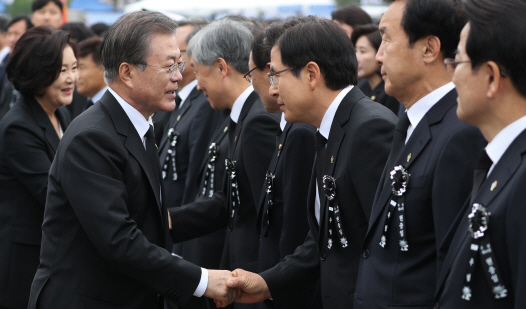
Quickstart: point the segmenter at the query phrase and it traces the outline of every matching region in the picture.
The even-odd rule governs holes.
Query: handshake
[[[232,272],[224,270],[208,270],[208,285],[204,294],[207,297],[214,299],[217,307],[225,307],[233,302],[246,303],[254,303],[263,301],[272,297],[265,281],[260,275],[240,269],[237,269]]]

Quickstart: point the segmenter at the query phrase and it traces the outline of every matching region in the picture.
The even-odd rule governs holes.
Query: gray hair
[[[147,11],[139,11],[126,14],[119,18],[109,29],[103,40],[101,47],[100,58],[105,70],[104,76],[107,83],[115,81],[119,73],[119,68],[121,63],[125,62],[133,64],[144,64],[150,53],[150,47],[153,36],[160,34],[175,35],[178,26],[177,23],[162,13]]]
[[[248,63],[253,37],[252,33],[242,23],[226,19],[221,19],[208,25],[201,30],[191,39],[187,48],[187,54],[195,60],[198,64],[203,65],[211,66],[218,58],[222,58],[239,72],[242,73],[248,71]]]

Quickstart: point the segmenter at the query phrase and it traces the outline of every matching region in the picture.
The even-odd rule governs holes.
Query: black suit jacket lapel
[[[326,147],[323,169],[323,175],[329,175],[335,177],[334,172],[338,162],[338,156],[342,142],[346,133],[344,128],[350,118],[350,114],[353,107],[356,102],[365,96],[357,87],[354,87],[343,99],[338,108],[334,117]],[[327,199],[325,194],[320,194],[320,230],[319,239],[321,248],[325,244],[325,240],[327,228],[327,214],[328,216]]]
[[[407,143],[400,153],[399,157],[396,161],[395,166],[402,165],[411,173],[411,166],[419,159],[421,154],[431,140],[431,127],[441,122],[449,109],[456,104],[456,90],[453,89],[434,105],[425,115],[417,125]],[[379,185],[383,187],[378,196],[378,201],[375,201],[375,205],[381,205],[381,207],[373,207],[369,229],[371,229],[374,224],[386,206],[388,200],[391,195],[391,182],[389,181],[385,182],[385,178],[392,168],[393,167],[387,167],[389,170],[384,170],[384,174]]]
[[[180,121],[184,116],[190,109],[192,105],[192,101],[200,94],[196,87],[191,91],[191,92],[184,102],[183,106],[171,115],[167,126],[167,130],[171,128],[176,129]],[[159,149],[159,153],[162,153],[166,146],[168,141],[166,132],[163,132],[163,134],[160,145]]]
[[[234,139],[234,144],[229,146],[230,149],[228,158],[233,158],[235,151],[239,138],[238,138],[241,132],[243,126],[243,122],[252,106],[254,103],[259,97],[256,92],[253,91],[247,98],[243,105],[234,133],[235,138]]]
[[[55,154],[60,140],[55,129],[52,124],[49,118],[43,109],[40,105],[34,98],[30,97],[24,96],[23,100],[19,101],[23,106],[24,110],[25,108],[33,118],[38,125],[42,128],[44,132],[44,136],[49,145],[53,150]],[[64,132],[66,128],[61,120],[62,116],[60,116],[59,120],[61,123]],[[58,110],[57,113],[61,113]]]
[[[275,175],[278,164],[280,158],[281,150],[285,145],[286,139],[289,131],[292,125],[291,123],[287,123],[280,137],[279,141],[279,145],[276,149],[271,160],[268,170],[271,173]],[[260,233],[263,215],[266,211],[268,207],[266,201],[266,182],[264,185],[260,200],[258,211],[257,229]]]
[[[161,211],[160,188],[155,184],[160,183],[160,179],[156,182],[154,174],[150,166],[142,139],[138,134],[135,128],[125,112],[117,101],[108,90],[99,101],[108,112],[118,133],[126,137],[124,144],[125,147],[138,162],[146,174],[156,199],[161,218],[165,218],[164,217]]]
[[[513,142],[501,158],[492,171],[481,185],[473,203],[478,203],[488,208],[488,211],[491,212],[492,207],[491,203],[501,192],[518,169],[522,162],[522,157],[526,150],[526,131],[523,131]],[[450,246],[442,267],[442,270],[438,278],[437,291],[440,291],[451,269],[452,264],[463,244],[470,235],[466,228],[464,231],[453,228],[448,231],[454,235],[447,235],[453,239]],[[468,226],[468,215],[471,211],[472,207],[470,203],[470,196],[465,204],[461,213],[461,218],[457,218],[458,223],[457,227],[463,228]]]

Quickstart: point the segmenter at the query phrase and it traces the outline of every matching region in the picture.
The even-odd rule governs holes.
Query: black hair
[[[79,43],[79,57],[85,57],[91,54],[92,56],[93,61],[97,66],[101,66],[102,64],[101,60],[100,59],[100,51],[103,39],[95,36],[87,39]]]
[[[12,25],[22,20],[24,20],[26,23],[27,28],[25,29],[27,30],[31,28],[33,28],[34,25],[32,23],[30,19],[27,15],[23,15],[17,15],[16,17],[12,18],[10,22],[8,24],[6,29],[7,29]]]
[[[516,89],[524,96],[526,96],[526,60],[524,56],[526,53],[526,42],[523,35],[526,31],[526,21],[523,16],[526,11],[526,2],[514,0],[463,0],[463,7],[468,17],[470,25],[470,29],[466,43],[466,52],[471,60],[472,69],[476,68],[486,61],[493,61],[499,65],[507,74]]]
[[[76,57],[78,53],[77,45],[70,37],[69,33],[59,30],[53,30],[52,28],[42,26],[33,28],[25,32],[20,38],[15,45],[6,68],[6,72],[9,80],[20,93],[27,96],[40,96],[44,94],[45,89],[53,83],[58,77],[62,68],[64,48],[69,45],[73,50]]]
[[[415,42],[422,38],[429,36],[436,36],[440,41],[443,58],[453,58],[459,41],[460,33],[467,21],[466,17],[462,10],[456,1],[452,0],[407,0],[401,23],[402,27],[409,39],[409,43],[411,48]]]
[[[101,23],[96,23],[91,26],[90,29],[97,35],[102,38],[103,38],[110,27],[109,25],[99,22]]]
[[[0,15],[0,33],[6,32],[8,27],[9,21],[9,20],[6,16],[2,15]]]
[[[286,30],[277,41],[281,55],[281,62],[285,65],[292,68],[291,73],[299,78],[300,71],[311,61],[316,63],[319,67],[322,75],[328,88],[335,90],[342,89],[350,85],[356,85],[357,81],[357,60],[352,43],[346,33],[335,23],[331,21],[314,17],[312,22],[300,23]]]
[[[359,25],[365,24],[369,24],[373,22],[370,16],[364,10],[357,6],[353,5],[350,5],[336,10],[331,13],[332,19],[340,21],[353,27],[353,28]]]
[[[66,31],[70,33],[72,38],[78,43],[86,39],[93,37],[96,34],[82,22],[69,22],[64,24],[58,29],[60,29]]]
[[[361,25],[356,27],[353,31],[351,36],[351,40],[354,46],[356,46],[356,41],[362,36],[366,36],[366,37],[374,49],[378,52],[382,40],[381,35],[376,24],[368,24],[366,25]]]
[[[254,63],[258,69],[263,71],[266,67],[268,62],[270,62],[270,51],[264,48],[263,42],[266,34],[262,31],[255,35],[252,44],[252,58]]]
[[[59,0],[37,0],[33,1],[31,9],[32,9],[32,13],[33,12],[42,8],[50,2],[52,2],[56,4],[60,9],[61,12],[63,12],[63,5],[61,1]]]

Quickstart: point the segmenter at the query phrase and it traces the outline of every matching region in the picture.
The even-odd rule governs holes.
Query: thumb
[[[227,286],[233,288],[241,288],[245,287],[246,283],[246,277],[233,277],[227,281]]]

